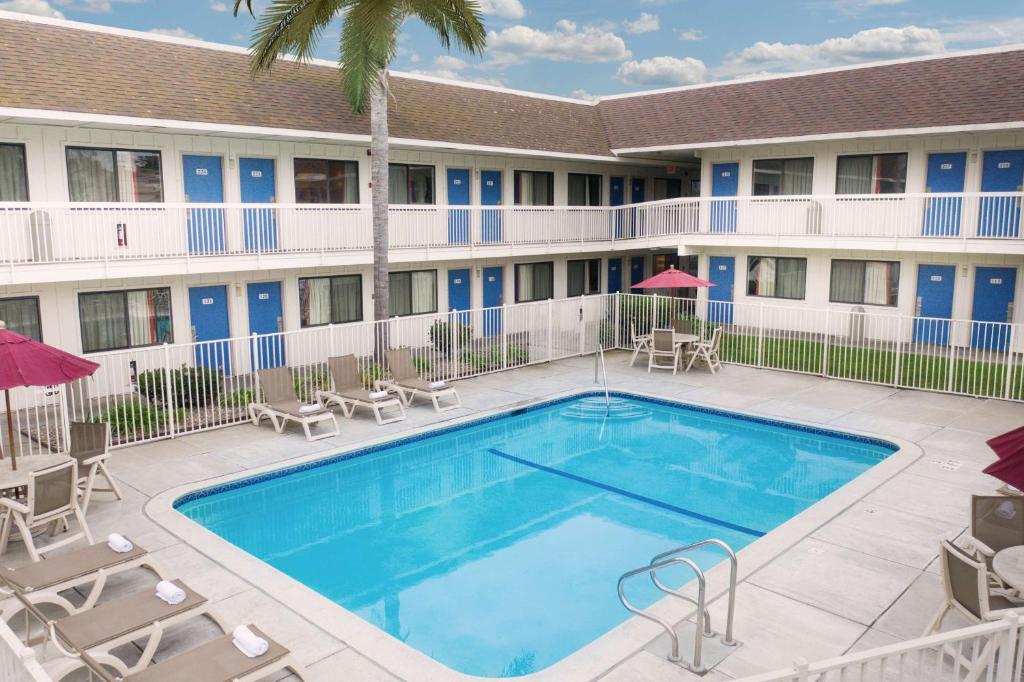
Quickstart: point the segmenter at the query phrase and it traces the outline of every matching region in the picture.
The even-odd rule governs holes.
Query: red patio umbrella
[[[654,289],[692,288],[697,287],[711,287],[716,285],[710,282],[703,280],[679,270],[672,266],[660,273],[631,286],[631,288]]]
[[[7,418],[8,441],[11,445],[12,470],[17,468],[13,432],[13,422],[10,399],[10,389],[25,386],[45,386],[63,384],[91,375],[99,368],[98,364],[65,352],[59,349],[8,330],[4,322],[0,321],[0,388],[5,394]]]
[[[1024,426],[1022,426],[1003,434],[989,439],[986,443],[996,454],[1001,459],[1024,453]]]

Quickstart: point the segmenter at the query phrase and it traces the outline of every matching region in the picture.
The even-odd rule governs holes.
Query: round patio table
[[[992,566],[993,570],[1007,585],[1018,590],[1024,589],[1024,545],[1009,547],[998,552],[993,556]]]
[[[31,455],[18,459],[18,467],[17,471],[12,471],[9,457],[0,461],[0,491],[12,490],[28,485],[30,473],[71,460],[68,455],[58,454],[52,455]]]
[[[696,342],[698,341],[700,337],[694,334],[677,333],[673,333],[673,341],[675,345],[684,345]]]

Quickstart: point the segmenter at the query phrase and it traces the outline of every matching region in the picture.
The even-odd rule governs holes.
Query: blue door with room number
[[[622,292],[622,258],[608,258],[608,280],[607,291],[609,294]]]
[[[471,306],[470,289],[471,279],[469,269],[448,270],[448,311],[458,311],[459,322],[469,324],[469,311]]]
[[[500,206],[502,202],[502,172],[497,170],[485,170],[480,172],[481,182],[481,205],[486,206]],[[502,210],[492,209],[482,211],[481,224],[481,240],[486,243],[497,243],[502,241]]]
[[[468,169],[461,169],[449,168],[447,172],[447,199],[449,206],[468,206],[470,202],[470,173]],[[448,244],[469,244],[470,234],[470,209],[449,209],[448,224]]]
[[[712,165],[712,197],[735,197],[738,192],[738,175],[739,167],[738,163],[721,163]],[[735,232],[737,220],[737,206],[735,200],[727,200],[717,199],[712,201],[711,210],[711,221],[710,228],[711,232]]]
[[[731,324],[733,317],[733,291],[735,279],[735,257],[711,256],[709,262],[710,271],[709,281],[715,285],[708,290],[708,321],[723,324]]]
[[[625,190],[626,178],[613,176],[609,180],[610,184],[609,203],[610,207],[617,207],[625,204]],[[623,210],[612,211],[613,233],[616,238],[622,238],[624,235],[624,229]]]
[[[503,267],[497,266],[484,268],[482,273],[483,281],[483,305],[485,309],[483,315],[483,327],[485,336],[494,336],[502,333],[502,316],[503,294]]]
[[[950,322],[952,314],[956,267],[952,265],[927,265],[921,264],[918,270],[917,294],[913,335],[914,343],[948,346]]]
[[[631,237],[642,236],[644,225],[644,215],[641,209],[637,208],[630,209],[629,225],[626,236]],[[630,202],[635,205],[645,202],[645,178],[632,178],[630,189]]]
[[[645,260],[644,256],[633,256],[630,260],[630,284],[631,288],[645,279]]]
[[[975,284],[972,313],[972,326],[971,343],[974,348],[1003,352],[1007,350],[1010,337],[1010,327],[1006,323],[1012,321],[1017,272],[1015,268],[997,267],[977,267],[975,271]]]
[[[224,200],[222,164],[222,159],[218,156],[192,155],[183,155],[184,190],[188,203],[222,204]],[[224,252],[224,212],[222,208],[213,207],[189,208],[187,216],[187,239],[189,254],[215,254]]]
[[[981,192],[1016,193],[1016,196],[981,197],[980,205],[978,236],[985,237],[1017,238],[1020,234],[1021,210],[1021,193],[1024,188],[1024,150],[985,151],[983,160]]]
[[[273,204],[276,200],[276,184],[274,160],[262,158],[239,158],[241,202],[249,204]],[[248,208],[243,211],[243,237],[245,250],[262,252],[277,250],[277,220],[275,208]]]
[[[230,358],[227,340],[230,336],[226,286],[213,286],[193,287],[189,289],[189,298],[192,339],[196,344],[194,351],[195,365],[219,371],[226,375],[230,373]]]
[[[926,191],[930,194],[951,194],[951,196],[933,196],[927,198],[924,215],[923,234],[927,236],[958,236],[960,232],[963,199],[960,195],[964,190],[966,163],[966,152],[955,152],[953,153],[933,153],[928,155],[927,184]]]
[[[281,283],[277,281],[252,283],[247,284],[247,299],[249,323],[249,333],[257,335],[254,345],[249,349],[254,368],[273,368],[285,365],[284,336],[278,333],[283,331],[283,317],[281,291]]]

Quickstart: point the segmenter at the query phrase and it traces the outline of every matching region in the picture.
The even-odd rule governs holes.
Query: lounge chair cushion
[[[358,401],[368,403],[382,402],[395,399],[394,395],[388,395],[376,398],[371,398],[369,390],[350,388],[345,390],[336,391],[336,395],[349,400]]]
[[[406,378],[394,381],[399,386],[424,392],[441,392],[453,388],[447,385],[436,387],[431,387],[430,382],[419,378]]]
[[[330,412],[323,408],[311,411],[305,412],[300,411],[300,403],[297,401],[285,401],[269,404],[270,409],[290,416],[300,420],[325,414]]]
[[[232,643],[232,635],[228,634],[127,677],[125,682],[227,682],[252,673],[281,659],[289,653],[287,649],[275,642],[253,625],[248,625],[249,629],[258,636],[267,640],[270,646],[268,652],[256,658],[249,658],[240,652]]]
[[[114,552],[105,541],[72,552],[56,556],[43,561],[5,570],[2,575],[13,587],[23,592],[27,592],[47,588],[69,580],[90,575],[103,568],[109,568],[135,560],[147,554],[145,549],[136,544],[131,551],[123,553]]]

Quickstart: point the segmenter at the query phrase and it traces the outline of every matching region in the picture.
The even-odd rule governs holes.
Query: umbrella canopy
[[[11,388],[26,386],[43,386],[63,384],[91,375],[99,368],[98,364],[11,331],[0,320],[0,387],[5,393],[7,416],[8,441],[11,445],[12,467],[17,468],[14,450],[13,425],[9,392]]]
[[[986,443],[994,452],[1001,459],[1024,453],[1024,425],[1001,435],[989,439]]]
[[[660,273],[631,286],[631,288],[656,289],[690,288],[697,287],[710,287],[715,286],[715,284],[698,278],[681,271],[673,266]]]
[[[1024,490],[1024,456],[1017,454],[996,460],[982,471],[999,479],[1018,490]]]

